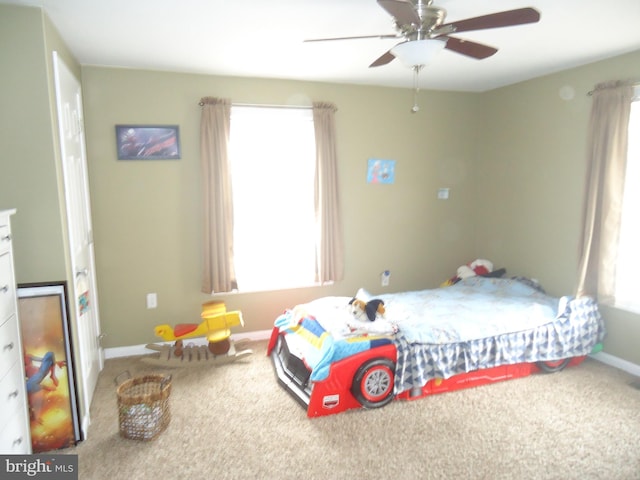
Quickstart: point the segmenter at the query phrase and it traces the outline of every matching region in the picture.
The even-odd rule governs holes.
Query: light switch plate
[[[437,195],[438,199],[445,200],[449,198],[449,188],[440,188],[438,191]]]

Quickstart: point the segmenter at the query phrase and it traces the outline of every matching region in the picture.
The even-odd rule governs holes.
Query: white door
[[[53,57],[60,140],[68,227],[69,243],[74,280],[69,287],[69,297],[70,308],[74,310],[76,322],[75,329],[78,344],[76,350],[76,371],[80,383],[81,423],[84,438],[87,438],[87,431],[90,421],[90,405],[100,372],[104,362],[104,352],[100,345],[100,326],[96,287],[92,228],[82,106],[82,94],[80,84],[61,58],[54,52]]]

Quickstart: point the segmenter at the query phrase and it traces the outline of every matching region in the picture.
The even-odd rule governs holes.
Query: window
[[[632,104],[629,125],[628,151],[623,201],[623,206],[620,230],[618,257],[616,268],[615,305],[630,310],[640,313],[640,292],[638,288],[638,273],[640,269],[640,223],[637,218],[640,210],[640,89],[636,87],[636,95],[635,100]]]
[[[314,201],[315,143],[312,109],[298,108],[231,106],[229,157],[231,166],[234,223],[233,236],[235,270],[239,290],[243,292],[307,286],[314,284],[315,266],[315,224]]]

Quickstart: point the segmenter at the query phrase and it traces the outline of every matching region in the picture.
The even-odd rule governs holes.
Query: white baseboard
[[[614,367],[622,370],[633,375],[640,377],[640,365],[635,364],[631,362],[601,351],[597,353],[590,355],[590,357],[601,362]]]
[[[106,348],[105,351],[105,359],[151,354],[153,352],[146,348],[146,345],[133,345],[133,346]],[[270,339],[271,330],[265,330],[263,331],[256,331],[244,333],[232,334],[231,339],[236,342],[245,340],[250,341],[257,341]],[[206,344],[206,340],[203,338],[195,338],[188,341],[197,345]],[[153,342],[161,344],[173,342]]]

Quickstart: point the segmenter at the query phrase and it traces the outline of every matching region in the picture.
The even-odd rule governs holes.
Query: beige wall
[[[188,322],[198,319],[200,304],[210,298],[200,293],[200,193],[198,157],[199,97],[210,95],[228,97],[237,102],[282,104],[324,100],[336,103],[341,182],[347,253],[345,280],[336,286],[223,297],[231,308],[242,308],[247,321],[246,331],[269,329],[275,316],[285,308],[320,295],[350,295],[360,285],[381,293],[378,274],[385,268],[393,271],[389,291],[433,287],[452,274],[459,264],[481,255],[508,269],[508,273],[537,277],[554,296],[569,293],[574,289],[585,169],[584,157],[590,100],[585,93],[600,81],[637,76],[640,51],[483,94],[421,92],[419,115],[409,114],[412,98],[409,90],[286,81],[243,79],[91,67],[82,67],[90,180],[92,191],[100,303],[107,348],[152,342],[154,324]],[[0,161],[0,208],[18,207],[15,223],[17,275],[20,282],[62,279],[67,272],[56,143],[52,103],[50,50],[60,50],[75,72],[80,71],[41,10],[0,5],[0,92],[3,108],[0,117],[3,151]],[[128,162],[116,161],[114,125],[118,123],[179,123],[184,157],[180,161]],[[640,365],[640,317],[603,307],[609,333],[604,348],[609,353]],[[397,180],[393,186],[371,186],[364,183],[366,160],[372,156],[398,160]],[[158,292],[159,309],[145,309],[145,294]],[[437,187],[451,187],[451,199],[445,202],[436,200]],[[559,97],[560,87],[572,86],[576,96],[568,102]]]
[[[576,290],[578,259],[586,169],[587,130],[592,98],[586,95],[596,84],[608,80],[638,78],[640,67],[640,51],[610,59],[482,94],[482,107],[486,120],[482,124],[478,171],[479,197],[477,251],[513,272],[537,278],[554,295],[565,295]],[[606,352],[640,365],[640,316],[603,306],[602,311],[607,323],[609,334],[604,342]],[[570,87],[576,95],[570,100],[564,100],[559,96],[562,88]]]
[[[224,296],[229,308],[242,309],[246,322],[245,331],[269,330],[276,316],[286,308],[321,295],[353,295],[361,285],[380,293],[379,273],[388,268],[392,273],[389,291],[434,287],[450,275],[459,262],[472,256],[473,221],[474,175],[476,148],[475,128],[479,119],[479,96],[474,94],[422,92],[420,100],[423,109],[419,115],[411,115],[412,95],[408,90],[287,81],[231,78],[84,66],[83,77],[89,170],[93,204],[97,267],[102,321],[107,347],[153,342],[153,326],[162,323],[197,322],[202,303],[211,299],[200,293],[201,261],[201,197],[199,147],[200,97],[205,96],[227,97],[240,103],[307,104],[313,99],[336,103],[339,165],[346,246],[346,279],[335,286]],[[182,159],[178,161],[117,161],[114,128],[115,124],[180,124]],[[396,183],[386,186],[365,184],[367,158],[397,159]],[[290,226],[273,226],[273,230],[255,235],[305,234]],[[150,291],[158,294],[158,309],[146,310],[145,297]],[[445,202],[436,200],[437,188],[451,187],[451,199]]]
[[[56,51],[78,77],[81,70],[52,24],[39,8],[26,8],[0,4],[0,126],[2,149],[0,156],[0,208],[17,208],[17,214],[12,219],[17,283],[65,281],[70,285],[73,280],[68,256],[66,219],[60,161],[53,75],[52,51]],[[76,322],[74,309],[69,310],[71,321]],[[72,328],[74,348],[78,348],[77,338]],[[79,383],[79,395],[83,394]]]
[[[46,60],[44,20],[40,9],[0,5],[0,86],[2,105],[0,112],[0,130],[2,134],[2,144],[0,184],[0,204],[3,208],[14,207],[19,210],[14,219],[15,256],[18,282],[65,280],[65,274],[61,219],[58,198],[57,180],[49,88],[50,81]]]
[[[13,219],[18,283],[67,280],[63,195],[59,162],[52,63],[52,50],[59,51],[72,70],[79,74],[79,67],[49,21],[38,8],[26,8],[0,4],[0,95],[2,107],[0,111],[0,130],[2,134],[2,152],[0,156],[0,208],[17,208],[18,213]]]

